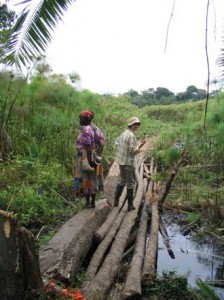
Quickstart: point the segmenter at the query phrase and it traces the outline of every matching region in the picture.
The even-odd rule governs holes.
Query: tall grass
[[[89,109],[95,112],[94,123],[102,129],[106,139],[103,160],[106,173],[114,159],[114,144],[115,140],[127,126],[127,120],[133,116],[137,116],[141,121],[141,127],[137,134],[138,139],[144,135],[151,137],[157,137],[152,153],[157,160],[158,164],[165,173],[161,173],[164,181],[169,170],[180,157],[180,150],[176,146],[181,145],[187,149],[189,166],[182,171],[175,181],[181,187],[180,194],[184,200],[197,202],[215,199],[219,192],[220,197],[219,206],[223,204],[223,193],[224,137],[223,133],[224,125],[224,98],[222,94],[219,103],[215,100],[209,101],[206,130],[203,129],[204,101],[174,105],[145,107],[141,109],[129,103],[127,97],[121,95],[117,97],[110,95],[103,96],[93,93],[89,90],[79,91],[66,82],[65,78],[61,76],[39,77],[33,77],[28,83],[24,78],[12,76],[8,73],[1,72],[0,77],[0,124],[11,141],[13,147],[1,149],[9,152],[7,157],[1,157],[0,168],[4,169],[6,165],[13,171],[13,166],[17,164],[17,159],[36,163],[44,168],[48,166],[50,172],[55,172],[53,165],[58,163],[66,172],[63,176],[66,180],[65,190],[60,188],[60,195],[73,201],[72,190],[68,191],[72,186],[73,168],[75,153],[75,140],[79,132],[79,114],[81,110]],[[21,185],[21,190],[28,189],[27,197],[33,191],[37,192],[35,185],[35,179],[28,181],[29,173],[27,169],[21,177],[13,183],[13,179],[7,181],[1,185],[0,193],[4,203],[15,197],[16,185]],[[199,193],[206,186],[212,189],[216,188],[216,193]],[[46,200],[46,196],[40,189],[36,198],[42,197]],[[58,177],[55,191],[59,192],[60,181]],[[11,190],[7,186],[14,186]],[[20,194],[16,192],[16,198]],[[0,207],[5,209],[6,205]],[[45,178],[41,177],[44,183]],[[53,197],[48,193],[48,197]]]

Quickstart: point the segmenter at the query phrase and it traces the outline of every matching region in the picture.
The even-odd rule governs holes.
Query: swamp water
[[[173,258],[168,252],[161,235],[159,235],[159,245],[157,271],[159,275],[175,271],[177,275],[186,276],[188,279],[188,284],[192,287],[196,287],[196,280],[199,278],[204,281],[211,280],[224,280],[224,244],[220,245],[211,240],[211,241],[202,242],[195,239],[189,235],[185,236],[181,235],[181,227],[172,221],[171,217],[165,218],[164,220],[169,238],[169,244],[173,254]],[[220,299],[224,299],[224,288],[212,287],[220,298]]]

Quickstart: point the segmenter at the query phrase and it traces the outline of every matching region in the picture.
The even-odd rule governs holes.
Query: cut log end
[[[150,272],[144,273],[142,277],[142,283],[143,285],[147,285],[151,283],[152,283],[155,278],[155,271],[154,269]]]
[[[130,299],[128,298],[133,299],[141,299],[141,292],[136,292],[136,290],[134,290],[128,289],[130,290],[125,290],[123,293],[123,298],[126,299]]]

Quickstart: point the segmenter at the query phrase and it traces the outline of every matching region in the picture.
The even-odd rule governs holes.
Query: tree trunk
[[[142,212],[142,214],[139,227],[138,232],[137,240],[135,248],[134,255],[131,262],[130,268],[129,268],[125,284],[124,292],[123,293],[125,297],[141,295],[141,277],[143,264],[145,255],[147,227],[148,220],[149,216],[148,213],[149,207],[148,209],[149,203],[149,197],[145,199],[145,200]],[[152,194],[153,186],[154,185],[153,181],[150,181],[148,186],[146,189],[146,183],[144,179],[144,195],[147,191],[148,195],[148,196]],[[155,164],[153,160],[151,160],[151,164]]]
[[[50,278],[55,278],[60,280],[65,279],[68,281],[73,280],[91,246],[93,238],[94,231],[98,229],[99,227],[105,220],[110,208],[105,199],[96,202],[96,209],[85,209],[76,214],[74,217],[67,221],[44,248],[40,250],[40,261],[41,271],[44,276]]]
[[[159,196],[155,195],[150,199],[152,213],[151,220],[151,226],[148,244],[146,251],[145,257],[142,274],[142,283],[150,282],[154,278],[156,271],[157,252],[158,244],[158,236],[159,224],[158,203],[158,197]]]
[[[93,256],[90,262],[86,272],[86,276],[88,280],[92,280],[95,276],[101,262],[104,258],[106,250],[108,249],[116,234],[119,227],[125,216],[127,212],[124,208],[119,214],[117,218],[114,222],[110,230],[105,237],[98,247]]]
[[[109,213],[106,220],[94,234],[94,239],[98,242],[102,241],[105,236],[109,231],[111,227],[116,219],[119,213],[121,207],[126,198],[127,192],[126,188],[125,188],[120,198],[120,201],[119,201],[121,205],[118,207],[113,207]],[[115,187],[116,189],[116,186]]]
[[[17,220],[14,216],[3,211],[0,211],[0,287],[0,291],[1,299],[8,300],[24,300],[28,288],[35,289],[40,289],[43,285],[39,267],[38,259],[34,237],[33,237],[32,233],[24,228],[19,228]]]
[[[143,263],[145,252],[146,237],[147,227],[148,215],[146,207],[147,205],[147,201],[145,201],[142,211],[142,212],[136,243],[134,253],[128,272],[126,279],[124,290],[124,294],[126,297],[134,295],[141,295],[142,291],[141,290],[141,276]]]
[[[118,181],[119,172],[119,166],[117,162],[115,160],[113,164],[114,165],[112,165],[106,178],[104,184],[104,189],[103,198],[106,198],[109,205],[113,206],[114,200],[114,194],[115,194],[114,190],[116,186]]]

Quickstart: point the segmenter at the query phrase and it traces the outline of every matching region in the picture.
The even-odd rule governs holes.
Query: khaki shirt
[[[121,136],[117,138],[116,142],[117,150],[116,157],[119,165],[126,165],[135,166],[136,164],[136,154],[139,153],[139,150],[137,146],[137,140],[134,134],[130,129],[126,129],[121,135]]]

